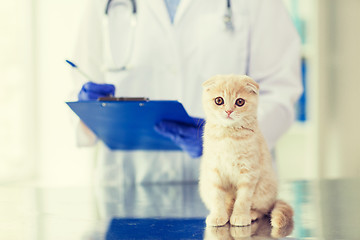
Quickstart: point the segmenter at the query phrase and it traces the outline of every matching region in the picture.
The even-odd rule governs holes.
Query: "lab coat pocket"
[[[248,48],[247,50],[248,42],[248,27],[246,14],[243,13],[239,14],[233,14],[233,24],[234,28],[233,30],[227,29],[224,21],[221,21],[224,15],[215,16],[210,14],[202,16],[199,22],[202,26],[199,30],[200,61],[201,71],[205,80],[206,79],[216,74],[246,74]]]
[[[114,84],[115,86],[119,86],[123,84],[122,82],[126,82],[129,78],[130,76],[130,72],[129,70],[115,71],[111,71],[107,70],[106,69],[105,74],[106,83]]]

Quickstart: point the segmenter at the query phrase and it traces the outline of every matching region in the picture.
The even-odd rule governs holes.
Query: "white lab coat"
[[[215,74],[247,74],[256,80],[260,86],[259,120],[261,128],[269,146],[273,148],[279,138],[290,126],[294,119],[294,104],[302,91],[300,76],[300,41],[292,22],[281,0],[242,0],[232,1],[232,7],[234,32],[227,31],[223,20],[226,9],[226,0],[181,0],[177,10],[173,24],[171,24],[167,10],[163,0],[137,0],[137,24],[135,28],[131,26],[131,1],[123,0],[124,4],[112,4],[105,24],[104,24],[106,0],[90,0],[84,21],[79,32],[79,39],[74,61],[98,83],[113,83],[116,87],[116,96],[148,97],[152,99],[171,99],[181,101],[190,116],[204,117],[201,102],[202,82]],[[178,152],[110,151],[101,144],[98,173],[104,183],[117,183],[171,182],[196,181],[198,176],[199,159],[192,159],[185,153]],[[109,67],[121,67],[126,61],[127,56],[130,56],[130,70],[115,72],[105,71]],[[76,83],[76,91],[80,90],[82,84],[88,80],[79,77]],[[82,145],[92,142],[79,130]],[[131,51],[131,41],[134,45]]]

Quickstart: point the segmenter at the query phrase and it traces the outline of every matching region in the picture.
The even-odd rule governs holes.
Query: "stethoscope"
[[[137,14],[137,9],[136,0],[128,0],[131,2],[132,6],[132,14],[135,15]],[[111,2],[112,2],[112,0],[108,0],[106,6],[105,11],[105,15],[108,15],[109,10]]]
[[[228,32],[233,32],[234,28],[232,16],[232,9],[231,0],[226,0],[226,11],[224,15],[223,22],[224,20],[225,27]],[[129,55],[126,60],[124,65],[121,67],[107,68],[106,71],[111,72],[115,72],[124,71],[130,69],[130,65],[129,65],[131,53],[133,52],[135,33],[135,31],[132,31],[131,36],[132,34],[131,39],[133,39],[129,42],[131,43],[129,54]],[[137,24],[137,5],[136,0],[129,0],[132,6],[132,16],[131,25],[135,28]],[[106,5],[105,12],[105,13],[106,18],[109,14],[110,6],[113,1],[114,0],[108,0]],[[124,3],[123,2],[119,2],[117,3],[116,2],[113,4],[123,5]]]

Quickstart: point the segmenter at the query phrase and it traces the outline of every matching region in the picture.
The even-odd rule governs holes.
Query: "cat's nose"
[[[225,111],[228,115],[228,116],[234,111],[230,110],[227,110]]]

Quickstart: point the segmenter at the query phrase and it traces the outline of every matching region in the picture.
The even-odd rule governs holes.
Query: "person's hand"
[[[160,122],[155,126],[155,130],[162,135],[169,138],[177,145],[183,150],[187,152],[192,158],[196,158],[201,156],[203,147],[203,141],[202,137],[205,120],[200,118],[193,118],[195,123],[193,124],[189,124],[178,122],[164,120]]]
[[[86,82],[82,87],[78,95],[78,100],[80,101],[93,100],[97,100],[99,97],[114,96],[115,90],[115,86],[111,84],[99,84],[92,82]]]

